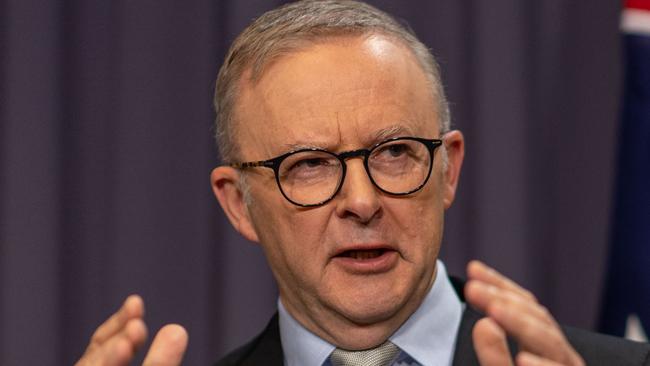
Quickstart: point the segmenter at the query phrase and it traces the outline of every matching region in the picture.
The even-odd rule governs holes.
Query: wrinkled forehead
[[[242,154],[249,140],[260,141],[260,132],[265,134],[263,142],[272,141],[278,143],[280,135],[295,140],[326,140],[333,135],[341,134],[340,128],[348,127],[347,134],[378,128],[389,129],[401,124],[405,125],[405,129],[418,130],[418,124],[427,124],[435,131],[437,123],[435,99],[424,72],[409,48],[392,38],[376,34],[369,35],[322,38],[318,42],[296,48],[289,52],[277,56],[264,67],[264,72],[254,79],[251,68],[240,81],[238,99],[235,106],[236,140],[242,147]],[[376,124],[368,123],[371,118]]]

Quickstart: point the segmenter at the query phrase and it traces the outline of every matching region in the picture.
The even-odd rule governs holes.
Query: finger
[[[142,299],[137,295],[131,295],[125,301],[118,311],[97,328],[92,337],[90,343],[81,359],[78,361],[77,365],[101,365],[105,364],[114,365],[121,365],[127,363],[133,356],[134,351],[143,344],[146,339],[147,334],[146,327],[141,318],[144,313],[144,305]]]
[[[537,318],[541,321],[551,326],[556,325],[554,319],[545,307],[538,303],[520,295],[520,294],[509,290],[505,290],[478,280],[471,280],[465,286],[465,294],[467,301],[482,312],[488,313],[488,307],[493,303],[497,301],[508,303],[510,308],[519,313],[526,313]]]
[[[125,366],[129,364],[134,355],[135,351],[132,344],[124,337],[117,337],[117,336],[110,339],[101,347],[100,356],[96,358],[96,363],[92,363],[89,365],[120,366]]]
[[[147,338],[147,329],[146,325],[142,319],[136,318],[128,321],[121,335],[132,345],[134,350],[139,349],[145,342]]]
[[[128,321],[123,330],[109,338],[90,355],[94,361],[87,363],[91,365],[122,366],[127,365],[131,362],[138,348],[143,344],[146,339],[146,335],[147,331],[144,322],[140,319],[135,318]]]
[[[512,365],[512,362],[509,349],[507,344],[505,332],[490,318],[483,318],[476,323],[472,332],[472,337],[475,350],[481,366],[503,366]]]
[[[505,301],[498,300],[493,302],[488,306],[487,313],[502,328],[517,341],[521,348],[544,358],[568,365],[576,364],[580,358],[573,348],[569,344],[559,327],[554,323],[550,324],[541,320],[530,312],[522,311],[513,304]]]
[[[144,304],[142,298],[138,295],[130,295],[125,301],[120,309],[101,325],[96,330],[91,339],[91,344],[101,344],[114,335],[123,330],[123,328],[130,319],[137,318],[142,318],[144,315]]]
[[[186,331],[181,325],[171,324],[162,328],[155,337],[148,353],[143,363],[143,366],[175,366],[180,365],[188,343],[188,335]]]
[[[473,260],[468,264],[467,269],[468,278],[471,280],[476,280],[484,282],[505,290],[512,291],[520,295],[533,301],[537,301],[534,295],[529,291],[515,283],[515,282],[504,276],[492,268],[477,260]]]
[[[563,366],[562,364],[549,360],[540,357],[528,352],[522,351],[517,355],[516,360],[516,365],[519,366]]]

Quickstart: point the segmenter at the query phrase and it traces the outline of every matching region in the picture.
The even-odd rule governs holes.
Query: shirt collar
[[[444,264],[438,260],[436,278],[431,289],[418,309],[409,318],[389,339],[421,365],[451,365],[459,326],[462,318],[463,306],[460,300],[448,278]]]
[[[462,315],[463,307],[449,280],[443,263],[438,259],[436,278],[431,289],[418,309],[409,318],[389,339],[421,365],[451,365],[456,338]],[[289,314],[279,298],[278,300],[279,322],[281,340],[286,366],[321,366],[328,358],[330,354],[336,347],[322,339],[305,328]]]
[[[322,339],[305,328],[296,320],[291,316],[283,305],[281,300],[278,299],[279,324],[281,340],[284,356],[284,366],[321,366],[328,358],[331,353],[336,347]]]

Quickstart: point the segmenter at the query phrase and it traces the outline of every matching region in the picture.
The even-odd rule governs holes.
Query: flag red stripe
[[[625,8],[631,8],[645,10],[650,11],[650,0],[626,0],[625,3]]]

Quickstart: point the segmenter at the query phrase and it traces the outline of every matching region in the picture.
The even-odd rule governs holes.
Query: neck
[[[421,281],[421,286],[416,287],[407,299],[398,307],[374,319],[366,319],[359,321],[346,316],[332,308],[315,302],[311,303],[300,303],[296,304],[285,300],[292,297],[283,296],[284,291],[280,287],[280,300],[289,314],[305,328],[327,342],[339,348],[350,350],[363,350],[375,347],[385,342],[418,308],[432,287],[436,277],[437,267],[429,281]]]

